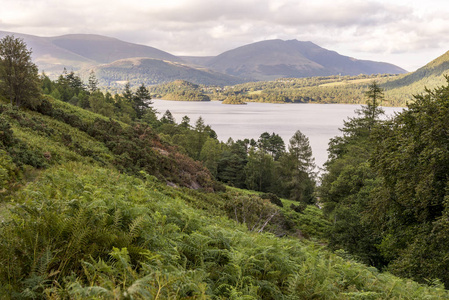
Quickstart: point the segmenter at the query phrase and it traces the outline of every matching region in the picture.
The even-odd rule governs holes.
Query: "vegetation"
[[[390,271],[396,274],[412,278],[421,282],[439,279],[447,286],[449,282],[446,270],[448,266],[446,258],[447,220],[447,197],[448,159],[446,126],[447,122],[449,91],[449,84],[415,97],[414,103],[408,105],[407,109],[390,120],[380,121],[378,117],[382,112],[375,101],[382,93],[373,85],[369,92],[370,104],[359,112],[359,116],[345,123],[344,136],[332,140],[330,147],[330,155],[320,194],[325,210],[333,223],[329,236],[331,247],[344,249],[362,261]]]
[[[180,199],[169,197],[159,191],[160,185],[152,180],[141,180],[110,170],[72,163],[47,170],[39,180],[23,189],[14,199],[21,205],[14,207],[12,215],[1,227],[2,266],[0,274],[2,285],[2,297],[26,298],[123,299],[130,297],[156,299],[219,298],[277,299],[287,297],[294,299],[340,299],[368,297],[376,299],[395,298],[414,299],[426,297],[436,299],[448,296],[442,287],[429,287],[381,273],[355,262],[350,262],[310,244],[301,243],[293,239],[281,239],[269,234],[254,233],[222,217],[210,217],[208,213],[190,208]]]
[[[222,101],[222,104],[241,105],[245,105],[246,103],[242,101],[242,100],[235,96],[230,96],[228,97]]]
[[[0,88],[8,99],[10,100],[11,105],[15,104],[18,108],[23,105],[31,106],[35,105],[39,94],[38,79],[38,69],[31,59],[31,51],[28,50],[23,40],[8,35],[0,40]]]
[[[0,99],[0,298],[5,299],[446,299],[449,295],[442,282],[446,285],[447,205],[447,139],[446,132],[449,85],[417,98],[417,102],[392,120],[380,121],[382,90],[374,82],[367,91],[368,105],[359,110],[359,116],[346,122],[342,137],[336,137],[330,144],[330,158],[318,200],[315,191],[314,163],[307,137],[297,130],[286,146],[278,134],[263,132],[258,140],[218,142],[215,132],[199,118],[192,127],[187,116],[178,125],[168,110],[159,120],[152,109],[145,86],[134,92],[130,88],[121,96],[98,92],[94,72],[86,87],[76,74],[64,72],[56,82],[43,75],[41,79],[42,92],[36,105],[16,107],[3,95]],[[403,276],[415,278],[419,283],[364,265],[361,261]],[[224,186],[222,182],[257,190],[253,191]],[[327,250],[327,243],[337,251]]]
[[[150,91],[153,96],[157,98],[162,98],[166,100],[191,101],[210,101],[209,97],[203,93],[201,91],[199,86],[183,80],[177,80],[167,84],[160,85],[150,88]]]
[[[156,97],[173,100],[178,100],[203,99],[203,97],[214,100],[219,100],[226,104],[242,104],[248,102],[293,103],[340,103],[363,104],[367,101],[364,92],[373,80],[377,80],[382,87],[388,83],[398,78],[397,76],[389,75],[361,75],[357,76],[329,76],[302,78],[283,78],[272,81],[266,81],[252,82],[225,87],[213,86],[195,85],[187,82],[177,81],[167,84],[159,85],[151,88],[152,94]],[[401,106],[405,105],[408,98],[401,98],[401,95],[392,90],[386,92],[385,101],[382,105],[391,106]]]
[[[234,77],[220,73],[210,71],[203,68],[195,68],[179,62],[173,62],[173,56],[172,61],[146,58],[131,58],[118,60],[111,63],[99,65],[95,66],[95,71],[98,76],[101,85],[110,88],[122,88],[124,82],[128,81],[133,85],[139,85],[143,83],[148,86],[158,84],[163,84],[178,80],[185,80],[196,84],[215,85],[223,86],[226,85],[232,85],[243,82],[241,78]]]

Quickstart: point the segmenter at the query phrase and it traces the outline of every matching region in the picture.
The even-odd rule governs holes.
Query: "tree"
[[[166,110],[166,111],[160,120],[162,124],[175,124],[176,122],[172,114],[169,110]]]
[[[136,112],[137,118],[141,119],[144,114],[145,114],[146,110],[150,109],[150,106],[152,103],[150,94],[148,90],[143,83],[138,89],[135,94],[133,98],[133,106]]]
[[[272,156],[263,151],[251,148],[248,155],[248,161],[244,169],[246,179],[245,182],[248,189],[266,192],[268,192],[271,186],[272,182],[272,176],[274,168],[274,162]]]
[[[40,92],[38,69],[31,59],[31,51],[27,49],[27,45],[22,39],[16,38],[14,36],[6,35],[0,42],[0,86],[1,90],[10,100],[11,105],[15,105],[18,107],[25,105],[30,107],[34,107],[38,104]]]
[[[375,131],[376,142],[371,161],[374,170],[382,180],[382,186],[375,191],[369,209],[368,220],[374,224],[382,238],[379,248],[390,260],[389,269],[394,273],[407,276],[423,282],[430,278],[440,278],[448,288],[449,284],[449,260],[448,256],[449,250],[449,139],[448,129],[449,119],[449,77],[447,77],[447,84],[432,91],[426,90],[425,94],[415,96],[415,101],[406,109]]]
[[[290,199],[303,202],[309,204],[316,202],[313,195],[315,183],[314,181],[315,175],[315,160],[312,154],[312,150],[309,143],[309,139],[298,129],[289,141],[289,145],[288,147],[289,153],[285,155],[284,161],[284,165],[289,166],[290,172],[290,178],[287,182],[287,186],[290,191]]]
[[[201,150],[201,152],[199,156],[200,159],[203,163],[206,168],[208,168],[211,173],[215,178],[217,175],[218,162],[222,153],[222,151],[220,143],[218,140],[212,138],[208,138],[204,144]]]
[[[92,69],[91,71],[88,80],[88,88],[91,93],[93,93],[97,91],[98,89],[98,79],[97,79],[94,71]]]
[[[235,142],[230,138],[225,146],[229,149],[224,149],[218,162],[217,171],[217,179],[224,183],[231,184],[237,187],[245,188],[245,175],[244,168],[247,163],[247,149],[245,144],[243,141],[239,140]]]
[[[190,119],[187,115],[183,117],[181,122],[180,125],[182,127],[186,129],[189,129],[190,127]]]
[[[381,238],[372,224],[374,222],[368,222],[364,216],[368,212],[372,211],[369,207],[373,200],[373,196],[381,183],[381,178],[375,174],[370,162],[370,158],[376,145],[381,141],[374,137],[377,127],[382,124],[380,117],[383,113],[380,103],[383,98],[383,92],[374,81],[365,94],[367,98],[367,105],[356,111],[357,116],[344,122],[344,127],[339,130],[344,134],[330,140],[328,152],[329,158],[325,165],[326,171],[323,175],[321,185],[319,189],[320,200],[324,205],[324,210],[329,219],[333,220],[333,225],[328,233],[329,244],[332,249],[344,249],[365,263],[381,268],[386,265],[386,261],[377,245],[381,242]]]
[[[278,160],[280,158],[281,154],[285,152],[285,145],[283,140],[278,134],[272,133],[271,135],[267,132],[263,132],[260,136],[258,140],[258,148],[263,151],[270,154],[273,158],[274,160]]]
[[[132,102],[134,95],[132,91],[131,92],[130,84],[128,81],[125,85],[123,95],[124,98],[130,102],[128,103],[132,103]]]

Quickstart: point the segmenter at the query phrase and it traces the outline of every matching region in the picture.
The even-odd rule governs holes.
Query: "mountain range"
[[[6,35],[12,35],[23,39],[32,50],[33,59],[41,71],[54,78],[60,75],[65,67],[69,71],[79,72],[85,79],[90,71],[94,70],[101,84],[108,86],[118,86],[129,80],[131,84],[138,84],[143,83],[148,85],[164,83],[179,79],[190,81],[197,84],[220,85],[231,85],[248,81],[271,80],[286,77],[309,77],[313,76],[373,74],[384,73],[397,74],[406,73],[404,69],[391,64],[351,58],[323,48],[311,42],[303,42],[295,40],[270,40],[258,42],[227,51],[217,56],[203,57],[176,56],[164,51],[148,46],[125,42],[118,39],[99,35],[83,34],[74,34],[52,37],[42,37],[24,34],[0,31],[0,38]]]

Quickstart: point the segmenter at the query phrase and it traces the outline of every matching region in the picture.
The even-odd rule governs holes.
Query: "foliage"
[[[376,190],[370,207],[373,213],[366,217],[376,225],[382,235],[381,250],[391,261],[389,268],[396,273],[423,281],[427,278],[440,278],[444,284],[449,285],[449,278],[446,270],[449,265],[446,258],[447,248],[448,175],[449,159],[447,130],[449,107],[449,78],[448,84],[432,91],[427,90],[425,94],[415,96],[415,102],[408,105],[408,109],[399,114],[392,120],[384,124],[376,133],[376,138],[383,141],[377,144],[372,159],[373,168],[382,179],[380,187]]]
[[[68,164],[46,170],[37,182],[28,184],[17,196],[11,216],[0,225],[0,280],[2,284],[0,291],[1,298],[56,298],[89,299],[107,298],[202,299],[212,298],[223,299],[241,298],[262,299],[344,299],[370,296],[375,299],[399,298],[406,299],[440,299],[449,296],[439,285],[429,287],[382,273],[352,261],[347,261],[315,246],[287,238],[280,239],[270,234],[251,233],[244,227],[222,217],[214,217],[204,212],[187,207],[182,200],[167,196],[158,191],[163,186],[151,179],[143,180],[120,174],[115,171],[76,163]]]
[[[241,105],[245,105],[246,103],[241,100],[243,99],[240,99],[234,95],[235,96],[229,96],[225,98],[222,102],[222,104]]]
[[[27,46],[23,39],[8,35],[0,40],[0,91],[10,100],[10,104],[19,107],[24,105],[29,107],[33,107],[37,105],[39,101],[40,92],[38,84],[38,69],[31,59],[31,51],[27,49]]]
[[[387,263],[376,246],[381,241],[372,224],[364,219],[363,215],[368,212],[373,192],[379,185],[379,180],[371,168],[369,161],[370,156],[376,143],[373,134],[373,129],[381,123],[380,118],[383,112],[379,106],[383,93],[377,84],[373,81],[366,94],[369,103],[356,112],[358,116],[345,121],[342,130],[343,136],[333,138],[329,144],[329,159],[326,163],[326,172],[323,176],[319,194],[320,200],[324,205],[324,210],[333,224],[328,233],[329,245],[334,249],[344,249],[362,262],[381,268]]]

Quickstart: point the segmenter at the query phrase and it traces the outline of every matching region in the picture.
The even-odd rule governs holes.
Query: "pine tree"
[[[93,70],[90,73],[88,80],[88,87],[90,92],[93,93],[97,91],[98,91],[98,79],[97,79],[95,74]]]
[[[136,112],[137,118],[141,119],[147,109],[149,109],[152,103],[150,94],[148,90],[143,83],[138,89],[135,94],[133,98],[133,107]]]

